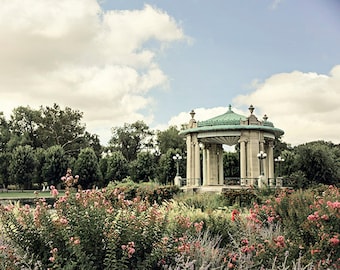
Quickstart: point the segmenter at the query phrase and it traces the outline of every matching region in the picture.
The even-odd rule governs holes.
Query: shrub
[[[257,195],[254,189],[243,189],[239,190],[229,189],[225,189],[222,193],[223,196],[226,201],[226,204],[230,206],[235,205],[236,205],[240,207],[247,207],[251,206],[253,202],[258,202],[260,199]]]
[[[298,191],[284,190],[275,198],[262,205],[255,204],[251,210],[249,218],[252,222],[252,226],[260,229],[275,226],[281,227],[282,235],[285,240],[285,248],[289,255],[287,259],[290,263],[300,257],[302,262],[307,263],[311,261],[323,267],[339,267],[340,260],[339,240],[340,222],[339,224],[340,212],[340,203],[338,202],[339,194],[338,188],[331,186],[319,196],[320,188],[315,193],[313,190],[303,191]],[[264,252],[264,256],[270,256],[270,249]]]
[[[168,201],[172,199],[175,195],[180,193],[181,191],[178,186],[171,185],[165,186],[152,182],[147,182],[137,183],[133,182],[130,178],[126,178],[123,182],[110,182],[107,188],[107,195],[111,200],[115,200],[117,194],[122,193],[126,199],[131,200],[134,198],[139,197],[143,199],[147,199],[151,205],[154,203],[162,204],[163,201]]]

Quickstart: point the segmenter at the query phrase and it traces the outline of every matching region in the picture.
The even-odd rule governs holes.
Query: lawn
[[[49,191],[47,191],[43,192],[35,190],[25,190],[21,191],[15,190],[11,190],[7,192],[0,192],[0,200],[19,199],[32,199],[37,197],[42,198],[52,198],[52,196]],[[60,193],[61,196],[65,194],[64,193],[62,190]],[[38,194],[35,193],[39,192],[38,193]]]

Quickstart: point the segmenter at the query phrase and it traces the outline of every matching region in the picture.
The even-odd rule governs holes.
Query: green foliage
[[[142,199],[154,194],[152,191],[159,190],[156,184],[148,183],[143,193],[137,183],[130,180],[125,183],[113,183],[105,190],[90,190],[74,192],[66,191],[64,196],[59,197],[53,206],[47,204],[45,200],[39,198],[35,207],[16,205],[0,206],[0,223],[5,241],[0,248],[0,265],[16,270],[21,268],[34,269],[177,269],[337,269],[339,265],[339,245],[340,217],[339,192],[337,187],[319,187],[315,190],[299,191],[284,190],[276,196],[266,196],[248,210],[231,207],[204,207],[194,208],[195,204],[187,205],[182,196],[175,196],[183,201],[169,200],[161,204]],[[210,200],[196,197],[196,200],[212,205],[214,200],[223,203],[223,197],[211,194]],[[57,191],[52,188],[52,193],[57,196]],[[135,192],[136,198],[128,199]]]
[[[185,141],[182,136],[179,135],[179,131],[176,126],[171,126],[166,130],[157,132],[157,143],[160,153],[163,154],[167,153],[170,149],[178,149],[180,153],[184,153],[186,149],[186,145]]]
[[[224,153],[223,154],[223,160],[224,176],[227,177],[235,177],[239,178],[240,176],[240,168],[239,153],[237,152],[226,152]]]
[[[8,152],[0,152],[0,184],[5,186],[7,188],[10,183],[10,173],[9,168],[11,160],[11,154]]]
[[[107,192],[111,199],[115,199],[118,194],[124,194],[124,198],[131,200],[134,198],[139,197],[143,199],[143,200],[147,200],[150,204],[156,203],[160,204],[165,201],[168,201],[174,198],[174,196],[181,192],[179,187],[171,185],[169,186],[165,186],[152,182],[147,182],[137,183],[128,178],[127,177],[124,181],[120,182],[110,182],[107,188]]]
[[[279,220],[285,230],[286,236],[300,246],[295,246],[295,253],[301,252],[301,248],[305,253],[305,257],[308,259],[316,258],[320,260],[325,260],[328,256],[334,263],[340,256],[340,250],[335,247],[339,244],[339,239],[340,225],[339,221],[340,215],[340,206],[338,201],[339,195],[339,190],[335,187],[331,186],[325,189],[321,194],[316,190],[311,190],[303,191],[299,190],[294,192],[284,192],[277,197],[272,203],[272,207],[279,217]]]
[[[82,149],[75,164],[74,169],[75,173],[81,176],[79,183],[83,188],[90,188],[94,185],[98,185],[100,184],[102,179],[102,175],[99,167],[99,163],[94,151],[92,148],[84,148],[86,149]]]
[[[131,124],[125,123],[123,127],[116,127],[112,128],[112,137],[109,143],[113,151],[121,151],[124,156],[128,162],[130,162],[136,159],[139,152],[143,149],[148,149],[153,148],[152,137],[153,133],[146,124],[142,121],[137,121]]]
[[[13,114],[11,115],[11,119],[9,124],[11,131],[14,136],[12,138],[12,147],[15,147],[19,145],[23,145],[27,144],[35,148],[43,146],[41,142],[38,137],[41,120],[41,112],[37,110],[33,110],[28,105],[27,107],[19,106],[13,110]]]
[[[40,188],[44,181],[43,168],[43,167],[46,161],[46,150],[42,148],[37,148],[35,151],[35,153],[37,161],[35,173],[34,179],[34,183],[40,184],[39,185]]]
[[[58,183],[60,179],[60,175],[64,175],[63,174],[66,170],[68,166],[68,162],[67,157],[64,150],[61,146],[55,145],[57,146],[52,146],[45,151],[45,156],[43,161],[41,157],[40,160],[44,162],[41,171],[42,179],[48,183],[48,185],[56,185],[56,183]],[[40,162],[40,166],[42,165]]]
[[[248,226],[250,226],[257,231],[267,228],[275,231],[280,229],[282,237],[272,243],[273,247],[266,242],[261,243],[265,248],[258,259],[267,260],[272,256],[278,256],[272,253],[274,248],[279,248],[283,252],[287,251],[289,255],[286,259],[290,263],[298,258],[305,263],[312,261],[321,265],[325,268],[339,264],[338,257],[339,259],[339,230],[340,206],[338,201],[339,195],[338,188],[331,186],[320,194],[319,190],[298,191],[284,190],[275,198],[268,200],[262,205],[255,204],[250,213]],[[282,257],[282,253],[278,254]]]
[[[0,152],[2,152],[6,151],[7,146],[8,142],[10,139],[10,134],[9,125],[5,118],[2,111],[1,113],[0,111]]]
[[[240,207],[249,207],[253,202],[257,202],[259,201],[259,197],[257,195],[255,190],[251,189],[243,189],[239,190],[231,189],[224,189],[222,193],[223,196],[225,201],[225,204],[230,206],[235,205],[239,206]]]
[[[228,202],[223,195],[214,193],[200,193],[190,194],[182,193],[175,197],[176,201],[183,203],[189,207],[191,207],[195,209],[200,209],[203,211],[210,211],[218,209],[222,207],[228,206]]]
[[[340,178],[340,173],[338,165],[338,161],[340,157],[339,149],[335,148],[332,144],[321,141],[316,142],[312,142],[297,146],[294,150],[296,153],[296,157],[295,161],[296,165],[296,170],[300,170],[305,174],[307,179],[315,183],[330,184],[334,184],[339,182]]]
[[[127,161],[126,159],[120,151],[115,151],[111,153],[103,160],[106,160],[106,168],[107,169],[103,168],[104,174],[104,179],[106,184],[107,184],[111,181],[120,181],[127,177],[128,175],[129,166]]]
[[[157,172],[157,176],[158,182],[159,182],[166,185],[169,184],[173,183],[177,172],[177,166],[176,162],[173,158],[176,154],[180,154],[182,157],[184,152],[182,152],[178,149],[168,149],[166,153],[161,155]],[[179,174],[183,176],[184,174],[185,176],[185,161],[181,160],[178,165],[179,167]]]
[[[130,168],[129,170],[131,178],[136,182],[145,182],[149,181],[155,177],[155,173],[156,169],[155,159],[154,155],[149,152],[139,152],[136,159],[130,163]]]
[[[301,171],[297,171],[290,174],[290,175],[284,178],[284,181],[283,186],[286,186],[291,187],[295,189],[306,189],[310,187],[314,184],[316,184],[307,179],[305,173]]]
[[[14,183],[18,183],[21,188],[27,189],[31,187],[32,181],[34,177],[34,173],[36,164],[36,159],[33,148],[27,145],[25,146],[19,146],[15,148],[12,154],[12,157],[9,169],[11,178]]]

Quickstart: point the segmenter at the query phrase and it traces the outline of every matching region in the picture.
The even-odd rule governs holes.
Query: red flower
[[[231,214],[231,220],[234,221],[236,220],[236,217],[237,219],[240,213],[238,210],[234,209]]]

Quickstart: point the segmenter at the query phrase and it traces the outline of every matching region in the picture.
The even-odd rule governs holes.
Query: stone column
[[[240,143],[240,171],[241,183],[240,181],[241,186],[242,186],[246,185],[247,171],[246,172],[247,166],[247,161],[246,146],[246,142],[243,140],[241,140]]]
[[[195,186],[199,186],[201,185],[200,168],[200,150],[199,143],[196,135],[194,146],[195,156],[194,173],[195,177],[194,175]]]
[[[222,145],[220,145],[220,149],[218,149],[219,157],[219,167],[218,180],[218,184],[223,185],[224,183],[224,179],[223,162],[223,149]]]
[[[202,161],[203,165],[202,163],[203,169],[203,177],[202,175],[203,181],[203,185],[206,186],[207,184],[207,151],[205,145],[203,145],[203,150],[202,148],[203,156]]]
[[[207,185],[210,185],[211,183],[211,178],[210,180],[211,174],[210,163],[211,158],[211,154],[210,145],[209,146],[206,150],[206,176],[207,182],[206,180]]]
[[[191,144],[192,144],[191,140],[191,136],[189,133],[186,138],[187,150],[187,161],[186,176],[187,180],[186,182],[186,186],[191,186],[191,165],[192,167],[191,158],[192,155],[191,150]]]
[[[269,186],[274,186],[274,165],[273,148],[273,141],[269,141],[268,144],[268,153],[267,157],[268,161],[268,170]]]

